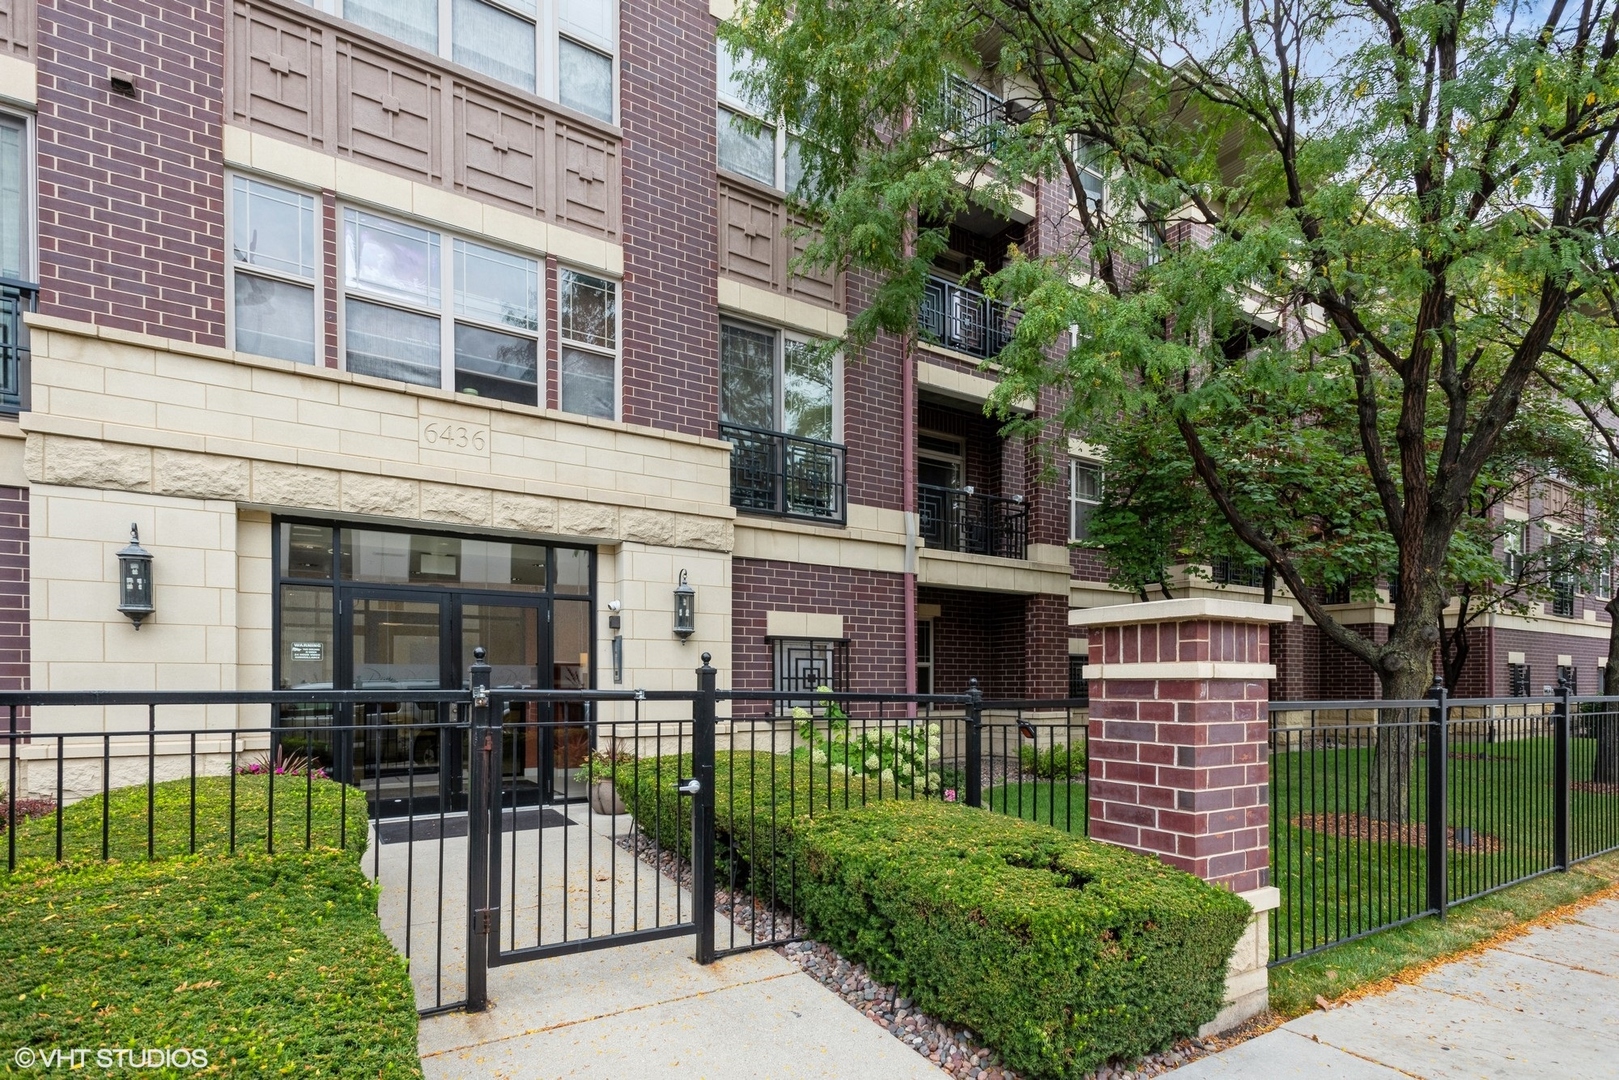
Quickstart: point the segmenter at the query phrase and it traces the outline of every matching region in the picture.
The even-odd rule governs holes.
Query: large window
[[[803,178],[800,141],[774,119],[766,118],[750,100],[739,78],[751,64],[750,58],[733,59],[726,46],[720,42],[717,47],[717,89],[719,101],[717,108],[718,162],[721,168],[750,178],[768,186],[790,192],[796,189]]]
[[[504,83],[535,93],[607,122],[614,121],[614,63],[617,15],[614,0],[306,0],[314,5],[388,37],[478,71]]]
[[[235,349],[246,352],[307,364],[316,363],[316,302],[319,273],[314,196],[241,176],[233,176],[231,197],[232,283]]]
[[[1071,461],[1070,466],[1070,540],[1084,540],[1089,538],[1090,520],[1102,497],[1102,467],[1095,462]]]
[[[1508,522],[1502,538],[1505,571],[1514,582],[1524,574],[1526,556],[1529,550],[1529,523],[1525,521]]]
[[[560,408],[564,411],[607,418],[616,416],[618,338],[617,283],[564,268],[559,275]]]
[[[346,368],[351,372],[531,405],[538,405],[539,267],[535,260],[353,208],[343,212],[342,289]]]
[[[781,331],[727,322],[721,327],[720,409],[722,422],[827,442],[835,441],[836,423],[835,365],[833,359],[809,339]]]
[[[32,249],[30,234],[32,185],[29,180],[26,124],[21,119],[0,115],[0,277],[26,282],[31,281]]]

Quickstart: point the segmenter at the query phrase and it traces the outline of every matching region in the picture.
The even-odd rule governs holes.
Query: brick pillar
[[[1256,910],[1233,959],[1225,1008],[1208,1030],[1226,1029],[1267,1007],[1268,912],[1278,906],[1279,895],[1269,882],[1268,681],[1276,677],[1269,655],[1271,623],[1291,623],[1294,614],[1288,607],[1206,598],[1191,598],[1072,611],[1070,625],[1089,628],[1089,836],[1139,851],[1244,896]]]

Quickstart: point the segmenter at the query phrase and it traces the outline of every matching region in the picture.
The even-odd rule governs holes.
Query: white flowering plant
[[[821,702],[819,719],[808,708],[796,707],[793,711],[799,735],[807,746],[807,756],[813,765],[827,769],[831,775],[860,780],[864,784],[878,784],[931,795],[942,793],[941,765],[943,753],[942,731],[938,723],[885,725],[879,721],[856,730],[846,712],[830,698]],[[821,686],[817,691],[830,694],[829,687]]]

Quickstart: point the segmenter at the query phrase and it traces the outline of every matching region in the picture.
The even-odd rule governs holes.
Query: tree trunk
[[[1595,728],[1596,749],[1592,778],[1595,783],[1619,783],[1619,713],[1613,705],[1606,705],[1589,718],[1590,725]],[[1619,696],[1619,592],[1606,602],[1605,607],[1610,616],[1609,652],[1603,671],[1603,684],[1602,691],[1605,696]]]
[[[1415,723],[1426,719],[1427,714],[1404,708],[1380,709],[1368,789],[1367,815],[1374,820],[1401,823],[1412,819],[1412,777],[1420,735]],[[1426,697],[1432,686],[1432,641],[1419,639],[1402,647],[1391,644],[1389,658],[1394,663],[1379,670],[1383,699],[1388,700],[1412,700]]]

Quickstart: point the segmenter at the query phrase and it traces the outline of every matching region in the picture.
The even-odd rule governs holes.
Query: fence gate
[[[480,647],[471,671],[472,696],[469,773],[467,1009],[481,1011],[487,1003],[487,968],[678,936],[695,936],[698,963],[714,960],[714,784],[715,673],[705,652],[696,692],[617,692],[490,688],[490,670]],[[633,773],[637,787],[679,791],[682,821],[653,820],[645,832],[624,824],[622,817],[590,795],[586,759],[594,732],[609,734],[621,725],[599,715],[614,702],[632,713],[623,723],[639,760],[649,759],[648,774]],[[642,711],[655,709],[670,719],[647,718]]]

